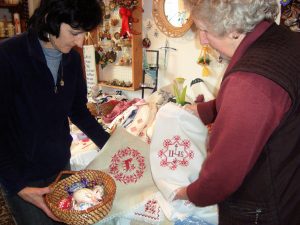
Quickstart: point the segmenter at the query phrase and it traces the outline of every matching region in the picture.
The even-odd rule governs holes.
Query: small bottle
[[[11,22],[8,22],[7,25],[7,36],[9,37],[13,37],[15,35],[14,26]]]
[[[15,29],[15,34],[17,35],[21,33],[20,17],[19,13],[15,13],[13,14]]]
[[[4,38],[5,37],[5,33],[4,22],[2,21],[0,21],[0,38]]]

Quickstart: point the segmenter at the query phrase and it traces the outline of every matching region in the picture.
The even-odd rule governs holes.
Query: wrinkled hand
[[[182,187],[182,188],[177,189],[176,195],[174,196],[173,201],[176,200],[188,200],[187,192],[187,188],[186,187]]]
[[[186,105],[182,108],[189,112],[198,117],[199,117],[198,111],[197,108],[197,104],[191,104],[193,105],[188,104],[190,105]]]
[[[34,205],[44,211],[47,215],[47,216],[56,221],[61,222],[58,218],[53,215],[53,214],[47,206],[44,200],[43,196],[51,192],[51,189],[48,187],[43,188],[25,187],[25,188],[21,190],[18,194],[22,199]]]

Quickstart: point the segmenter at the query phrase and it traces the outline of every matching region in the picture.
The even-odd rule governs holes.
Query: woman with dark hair
[[[87,99],[87,90],[83,75],[80,56],[72,47],[82,47],[86,32],[93,29],[102,22],[102,16],[98,0],[43,0],[30,19],[28,31],[20,35],[1,42],[0,47],[0,69],[1,73],[0,92],[1,111],[0,116],[0,181],[8,204],[18,225],[42,224],[41,225],[55,224],[58,219],[53,215],[43,200],[43,196],[51,191],[48,186],[53,181],[61,170],[70,169],[70,147],[72,140],[70,133],[68,118],[93,140],[100,149],[105,144],[109,136],[97,122],[86,107]]]
[[[205,124],[213,123],[209,139],[207,157],[203,164],[197,180],[186,187],[179,189],[175,199],[188,199],[198,206],[219,205],[219,225],[300,225],[300,219],[300,76],[300,35],[274,23],[278,10],[277,0],[185,0],[191,8],[191,15],[199,32],[200,44],[208,44],[220,53],[222,57],[229,60],[229,64],[223,78],[218,95],[215,100],[186,107],[200,117]]]

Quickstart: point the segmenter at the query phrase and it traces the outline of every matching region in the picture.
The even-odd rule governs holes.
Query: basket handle
[[[59,181],[60,181],[62,176],[65,175],[72,175],[78,172],[79,171],[72,171],[64,170],[66,171],[61,171],[55,180],[52,184],[53,185],[57,183]]]

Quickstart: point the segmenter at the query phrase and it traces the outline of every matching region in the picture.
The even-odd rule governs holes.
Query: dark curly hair
[[[28,27],[32,29],[37,33],[39,38],[44,41],[49,41],[47,35],[48,33],[53,35],[57,37],[59,36],[60,28],[61,23],[65,23],[69,25],[75,29],[81,29],[85,31],[90,31],[103,22],[102,19],[103,15],[101,9],[99,0],[41,0],[40,6],[37,8],[32,16],[29,20]]]

